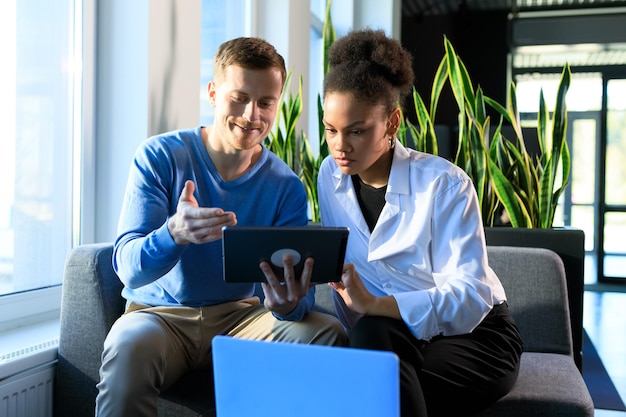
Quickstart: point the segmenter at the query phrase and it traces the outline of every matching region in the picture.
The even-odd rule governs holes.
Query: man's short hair
[[[276,68],[281,72],[282,82],[285,83],[287,74],[284,60],[282,56],[278,53],[273,45],[263,39],[255,37],[240,37],[225,42],[221,44],[216,53],[214,60],[214,77],[217,81],[222,77],[227,67],[232,65],[236,65],[246,69],[255,70],[263,70],[272,68]]]

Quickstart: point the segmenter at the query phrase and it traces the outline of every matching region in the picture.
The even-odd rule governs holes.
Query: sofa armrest
[[[60,332],[58,362],[55,381],[55,415],[77,415],[86,416],[93,415],[95,403],[88,399],[95,399],[97,393],[96,384],[99,379],[99,372],[103,343],[112,324],[122,314],[124,307],[124,300],[121,296],[122,285],[112,268],[112,243],[82,245],[72,250],[66,260],[62,294]]]

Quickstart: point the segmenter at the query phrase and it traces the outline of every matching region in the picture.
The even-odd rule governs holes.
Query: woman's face
[[[383,105],[372,105],[356,99],[349,93],[338,93],[333,92],[325,94],[324,103],[324,113],[323,122],[325,126],[325,133],[330,152],[343,173],[347,175],[353,175],[358,174],[363,182],[374,187],[380,187],[387,183],[392,156],[390,141],[397,131],[399,123],[399,108],[389,114]]]

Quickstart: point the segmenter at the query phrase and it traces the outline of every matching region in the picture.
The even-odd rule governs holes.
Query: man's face
[[[263,141],[270,131],[276,115],[283,84],[280,70],[274,68],[259,70],[252,70],[232,65],[227,67],[223,74],[214,81],[210,82],[208,87],[210,103],[215,109],[214,133],[225,152],[232,152],[251,149]]]

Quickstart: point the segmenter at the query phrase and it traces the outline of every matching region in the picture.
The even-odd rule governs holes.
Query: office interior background
[[[322,28],[326,4],[324,0],[81,0],[4,0],[0,5],[0,51],[4,62],[0,70],[0,125],[4,129],[0,159],[0,357],[41,345],[52,352],[58,333],[58,318],[65,258],[71,248],[81,244],[114,240],[129,165],[138,143],[151,135],[174,129],[212,123],[205,87],[212,74],[212,57],[219,43],[236,36],[262,36],[275,45],[295,77],[303,77],[305,110],[299,124],[309,137],[318,137],[316,100],[322,84]],[[414,55],[417,91],[428,97],[436,66],[443,55],[443,34],[449,37],[476,82],[492,98],[504,103],[509,82],[516,82],[520,109],[525,125],[531,127],[537,113],[539,91],[542,87],[550,108],[563,64],[570,63],[574,76],[568,97],[568,141],[572,155],[572,181],[563,198],[556,225],[584,229],[587,255],[585,282],[589,291],[623,292],[626,269],[626,103],[626,1],[596,0],[332,0],[331,13],[337,36],[362,27],[381,29],[400,40]],[[455,107],[441,107],[439,123],[450,126],[456,123]],[[0,381],[4,375],[0,359]]]

